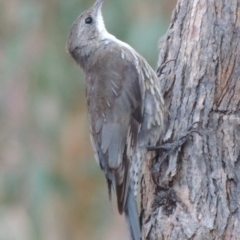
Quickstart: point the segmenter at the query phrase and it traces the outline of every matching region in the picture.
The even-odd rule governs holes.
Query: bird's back
[[[162,113],[163,105],[163,101],[158,80],[155,73],[144,59],[130,47],[126,44],[122,44],[119,40],[103,40],[104,47],[94,50],[94,59],[99,59],[95,62],[93,61],[92,67],[86,75],[86,90],[88,102],[88,108],[90,119],[91,131],[95,144],[99,149],[104,148],[104,152],[106,151],[104,162],[109,166],[119,168],[125,157],[130,161],[130,182],[134,187],[134,195],[137,195],[137,190],[139,175],[141,167],[141,162],[144,158],[146,153],[146,147],[155,145],[160,136],[163,125],[163,118]],[[118,146],[112,146],[111,142],[114,138],[114,136],[118,137]],[[118,148],[118,154],[113,153],[109,155],[110,149],[115,149]],[[113,155],[118,155],[118,159],[114,160],[108,158]],[[119,126],[119,129],[113,128],[113,124]],[[113,165],[112,162],[117,163],[119,164]]]

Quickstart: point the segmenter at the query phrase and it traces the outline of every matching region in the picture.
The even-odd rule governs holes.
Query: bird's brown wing
[[[122,213],[124,209],[129,182],[129,178],[130,158],[134,151],[137,139],[138,132],[142,119],[142,98],[137,70],[132,60],[131,53],[127,48],[123,56],[122,49],[116,56],[116,50],[113,57],[107,56],[103,58],[104,64],[100,63],[96,64],[96,74],[93,73],[87,81],[91,82],[91,87],[87,89],[87,94],[92,141],[101,167],[105,173],[108,181],[116,190],[119,212]],[[110,60],[114,58],[114,62]]]

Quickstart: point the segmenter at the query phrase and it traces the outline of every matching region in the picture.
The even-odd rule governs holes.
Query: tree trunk
[[[168,156],[164,157],[167,151],[159,151],[158,158],[146,160],[143,171],[141,217],[143,239],[153,240],[162,239],[180,240],[193,239],[203,240],[220,239],[240,239],[240,213],[239,209],[240,201],[240,0],[179,0],[172,17],[172,21],[168,31],[161,40],[158,67],[158,71],[167,107],[166,131],[163,137],[163,143],[170,142],[180,146],[173,149]],[[197,130],[189,135],[187,134],[191,128]]]

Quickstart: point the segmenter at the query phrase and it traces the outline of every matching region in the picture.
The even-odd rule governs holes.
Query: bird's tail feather
[[[133,192],[133,191],[130,186],[129,188],[125,206],[125,215],[128,226],[131,236],[131,240],[141,240],[141,235],[139,219],[137,205]]]

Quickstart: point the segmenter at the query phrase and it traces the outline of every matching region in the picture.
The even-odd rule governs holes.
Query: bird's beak
[[[96,1],[93,6],[92,8],[95,14],[97,15],[100,10],[101,12],[101,10],[104,0],[96,0]]]

